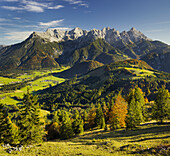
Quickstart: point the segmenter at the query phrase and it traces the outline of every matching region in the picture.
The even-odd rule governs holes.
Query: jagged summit
[[[133,27],[129,30],[132,31],[137,31],[136,28]]]
[[[36,36],[36,35],[42,38],[47,41],[54,42],[64,41],[71,40],[76,40],[80,38],[81,38],[81,41],[86,41],[88,40],[100,38],[105,40],[110,44],[115,46],[118,42],[125,42],[129,43],[136,42],[140,41],[142,39],[149,40],[144,34],[132,27],[128,32],[124,31],[120,33],[120,32],[113,28],[112,29],[109,27],[105,27],[101,30],[95,29],[89,30],[91,31],[84,30],[78,27],[75,28],[71,30],[56,29],[58,28],[47,29],[46,32],[34,32],[34,35],[32,36]]]

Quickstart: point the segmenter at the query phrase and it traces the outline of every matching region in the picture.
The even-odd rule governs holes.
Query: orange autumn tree
[[[125,125],[125,121],[127,113],[127,104],[124,98],[119,94],[116,98],[114,103],[109,113],[109,118],[110,128],[113,129],[118,129],[124,127],[125,127],[126,123]]]

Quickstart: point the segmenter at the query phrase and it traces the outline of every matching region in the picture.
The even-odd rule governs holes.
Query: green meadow
[[[13,98],[16,97],[22,98],[24,94],[25,93],[27,92],[27,88],[29,88],[30,92],[32,92],[44,89],[49,87],[52,86],[56,85],[65,81],[65,79],[56,77],[51,74],[53,73],[57,73],[65,70],[69,68],[67,67],[66,68],[47,70],[37,71],[33,71],[20,75],[14,79],[15,78],[12,78],[0,77],[0,85],[7,84],[17,83],[25,81],[32,80],[36,77],[38,76],[41,77],[33,81],[28,82],[26,87],[24,87],[19,90],[4,92],[6,93],[2,92],[0,94],[1,103],[2,103],[6,104],[11,105],[19,103],[18,101]]]
[[[77,155],[92,156],[131,156],[139,156],[137,155],[146,156],[150,156],[154,155],[163,156],[161,155],[167,156],[170,154],[170,150],[168,150],[170,141],[170,134],[169,130],[170,128],[170,124],[167,123],[162,125],[158,125],[154,122],[146,123],[138,127],[138,129],[130,130],[126,130],[122,129],[113,131],[103,131],[103,129],[86,131],[83,135],[78,136],[68,140],[55,140],[49,141],[39,144],[28,147],[23,148],[23,150],[19,152],[14,150],[11,155],[5,152],[5,148],[0,147],[0,151],[1,155],[20,156],[41,156],[45,155],[52,156],[66,156],[64,155],[73,156]]]

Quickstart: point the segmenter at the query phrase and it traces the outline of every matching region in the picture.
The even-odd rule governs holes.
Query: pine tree
[[[166,87],[163,87],[159,89],[154,103],[153,112],[153,118],[157,120],[158,121],[160,121],[160,123],[163,123],[163,120],[169,118],[170,116],[170,102],[169,95],[169,91],[164,88]]]
[[[110,112],[109,113],[109,120],[111,128],[112,129],[118,129],[122,127],[125,127],[125,120],[127,113],[127,104],[123,97],[119,94],[116,98],[113,106],[112,107]]]
[[[73,117],[73,121],[72,125],[74,133],[77,134],[82,134],[84,131],[83,125],[84,126],[83,120],[80,115],[78,111],[79,110],[75,110],[74,116]]]
[[[64,111],[62,113],[62,120],[61,125],[62,123],[61,128],[61,133],[60,138],[63,139],[68,139],[73,137],[74,133],[72,127],[71,119],[70,118],[68,112]]]
[[[105,126],[105,121],[103,112],[102,108],[100,104],[98,104],[98,106],[96,110],[95,124],[98,128],[104,128]]]
[[[8,115],[7,111],[5,109],[3,104],[0,104],[0,143],[6,143],[13,144],[17,143],[18,140],[17,139],[18,135],[17,137],[18,133],[18,127],[13,123],[12,122]]]
[[[23,105],[20,111],[20,114],[18,122],[19,131],[19,135],[20,143],[23,144],[29,144],[34,143],[41,142],[44,134],[44,128],[43,124],[40,120],[40,110],[37,96],[33,96],[33,95],[29,93],[29,91],[28,90],[27,94],[24,94],[23,101]]]

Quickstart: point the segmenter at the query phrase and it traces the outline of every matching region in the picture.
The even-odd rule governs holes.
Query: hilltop
[[[40,99],[40,103],[43,103],[45,108],[48,107],[49,100],[53,98],[53,102],[59,104],[59,106],[64,104],[73,105],[80,105],[85,106],[90,103],[95,103],[102,98],[107,99],[107,96],[111,95],[121,90],[123,95],[127,95],[129,93],[130,89],[136,87],[134,86],[139,86],[146,95],[145,95],[149,100],[153,100],[156,92],[158,87],[159,89],[163,84],[168,89],[170,89],[169,78],[170,80],[170,74],[162,72],[155,70],[151,67],[145,62],[140,60],[134,59],[130,59],[132,60],[127,60],[113,63],[99,67],[91,71],[84,75],[78,77],[74,77],[59,85],[41,91],[39,95]]]
[[[73,77],[82,75],[88,73],[88,72],[93,70],[99,67],[105,65],[97,61],[92,60],[88,60],[83,62],[75,64],[74,66],[69,69],[59,73],[60,74],[53,74],[59,77],[71,78]]]

